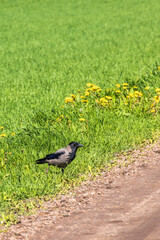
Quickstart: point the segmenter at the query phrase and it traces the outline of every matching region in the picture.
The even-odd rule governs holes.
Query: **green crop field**
[[[46,196],[52,196],[61,193],[87,179],[88,174],[97,174],[102,168],[115,162],[114,153],[123,151],[132,148],[148,139],[153,139],[158,135],[160,128],[160,117],[159,113],[160,95],[160,22],[159,18],[160,6],[159,0],[85,0],[71,1],[63,0],[56,1],[42,0],[37,1],[27,0],[1,0],[0,5],[0,155],[0,223],[5,224],[15,221],[17,216],[26,212],[35,207],[35,201],[27,201],[27,199],[36,199]],[[84,145],[84,148],[79,150],[76,159],[67,168],[64,175],[57,169],[51,167],[49,172],[46,176],[45,170],[47,166],[36,166],[35,160],[55,151],[60,148],[65,146],[72,141],[77,141]]]

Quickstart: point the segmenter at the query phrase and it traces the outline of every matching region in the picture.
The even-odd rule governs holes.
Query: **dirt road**
[[[94,181],[89,181],[83,184],[71,193],[66,196],[61,196],[58,200],[50,201],[45,204],[45,209],[40,211],[35,215],[22,219],[20,224],[11,227],[8,232],[0,235],[3,240],[18,239],[41,240],[73,240],[121,240],[156,240],[160,239],[160,142],[154,145],[149,145],[143,149],[133,151],[125,156],[116,156],[119,160],[119,166],[115,167],[109,173],[105,172]]]

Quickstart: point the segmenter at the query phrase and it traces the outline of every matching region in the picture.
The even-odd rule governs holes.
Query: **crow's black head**
[[[69,143],[69,144],[72,149],[77,149],[78,147],[82,147],[84,146],[76,142],[73,142]]]

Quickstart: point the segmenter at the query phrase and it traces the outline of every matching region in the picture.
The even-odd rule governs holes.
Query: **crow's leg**
[[[47,174],[49,170],[49,166],[50,166],[48,163],[48,169],[47,167],[46,174]]]

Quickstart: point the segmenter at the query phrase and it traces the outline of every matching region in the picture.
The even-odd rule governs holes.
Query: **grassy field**
[[[132,0],[122,1],[118,0],[110,1],[100,0],[74,1],[59,0],[61,1],[2,0],[0,4],[0,99],[1,106],[0,111],[0,170],[0,212],[2,224],[15,218],[14,214],[31,207],[23,200],[48,195],[54,195],[65,190],[87,178],[88,173],[96,173],[102,168],[112,162],[114,153],[134,147],[147,139],[152,139],[160,129],[159,123],[160,67],[160,48],[159,19],[160,5],[158,0]],[[84,145],[84,149],[80,149],[74,162],[67,168],[64,176],[56,169],[52,168],[48,175],[44,174],[47,166],[36,166],[34,161],[66,145],[72,141],[77,141]]]

